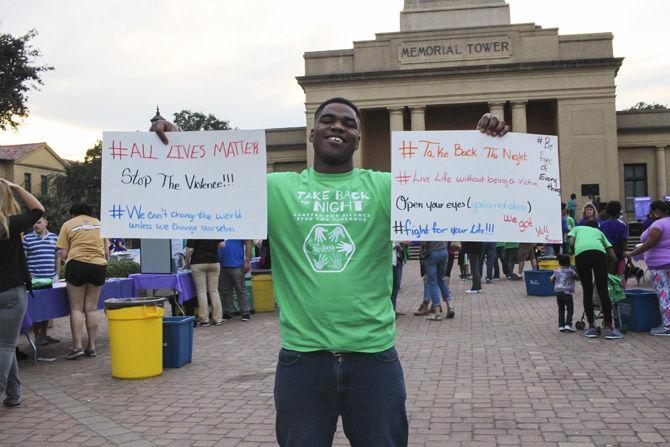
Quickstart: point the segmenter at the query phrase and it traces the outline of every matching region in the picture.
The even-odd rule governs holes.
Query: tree
[[[45,215],[48,220],[51,231],[57,232],[63,222],[70,218],[69,209],[75,203],[85,202],[92,207],[96,216],[100,216],[101,170],[102,141],[98,140],[92,148],[88,149],[83,162],[75,162],[66,167],[65,174],[53,175],[49,177],[49,186],[47,194],[39,197],[40,200],[45,207]]]
[[[668,106],[663,104],[652,102],[653,103],[639,102],[625,111],[629,111],[650,110],[668,110]]]
[[[39,90],[38,85],[44,84],[40,77],[42,72],[53,70],[51,66],[37,66],[33,65],[34,60],[40,56],[40,52],[29,45],[29,41],[37,35],[37,31],[33,29],[23,36],[15,38],[9,34],[0,34],[0,130],[15,129],[21,124],[18,119],[28,116],[27,98],[26,93],[29,89]]]
[[[183,110],[173,114],[174,119],[174,123],[180,126],[182,130],[187,131],[216,130],[226,130],[231,129],[228,121],[220,120],[211,114],[206,115],[201,112],[192,112],[188,109]]]

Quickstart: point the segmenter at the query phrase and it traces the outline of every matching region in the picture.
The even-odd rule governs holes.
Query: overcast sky
[[[165,118],[184,108],[213,114],[242,129],[305,126],[304,95],[294,78],[304,74],[303,52],[350,48],[354,40],[372,40],[376,32],[397,32],[403,0],[339,0],[333,4],[310,0],[203,0],[188,2],[181,0],[150,1],[110,0],[103,2],[79,0],[0,0],[0,32],[21,35],[34,27],[40,33],[33,43],[43,54],[38,63],[55,66],[55,71],[44,74],[42,91],[29,93],[31,115],[18,132],[0,132],[0,145],[47,141],[63,158],[80,159],[104,130],[146,130],[158,103]],[[667,44],[668,0],[613,1],[609,0],[509,0],[512,23],[533,22],[545,28],[558,28],[561,34],[613,32],[615,56],[626,58],[617,78],[617,109],[626,108],[640,101],[670,104],[670,52]]]

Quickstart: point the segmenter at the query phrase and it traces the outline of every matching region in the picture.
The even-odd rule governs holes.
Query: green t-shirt
[[[587,226],[576,226],[568,233],[568,237],[575,237],[575,255],[578,255],[583,252],[590,250],[597,250],[606,253],[606,248],[613,247],[601,230]]]
[[[575,227],[575,221],[572,217],[568,215],[567,218],[567,223],[568,227],[570,230]]]
[[[310,168],[300,173],[274,173],[268,175],[268,232],[272,249],[272,271],[274,294],[280,310],[280,330],[283,348],[304,352],[323,350],[358,352],[380,352],[393,346],[395,337],[395,316],[390,299],[392,280],[390,225],[390,174],[358,169],[342,174],[321,174]]]

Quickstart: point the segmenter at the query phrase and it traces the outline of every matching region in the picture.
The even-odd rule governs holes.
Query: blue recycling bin
[[[630,331],[639,332],[645,332],[661,325],[661,318],[657,295],[654,290],[636,289],[626,289],[625,294],[626,298],[617,303],[617,307],[621,321],[621,325]]]
[[[555,294],[553,285],[550,280],[553,273],[553,270],[527,270],[523,272],[526,285],[527,295],[534,296],[552,296]]]
[[[192,316],[181,317],[163,317],[163,368],[179,368],[192,361],[193,329],[195,318]]]

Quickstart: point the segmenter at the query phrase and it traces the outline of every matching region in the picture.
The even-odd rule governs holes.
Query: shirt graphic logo
[[[340,224],[318,224],[313,226],[306,238],[303,247],[304,252],[314,271],[323,273],[342,272],[346,267],[355,251],[355,245],[349,234],[344,226]]]

